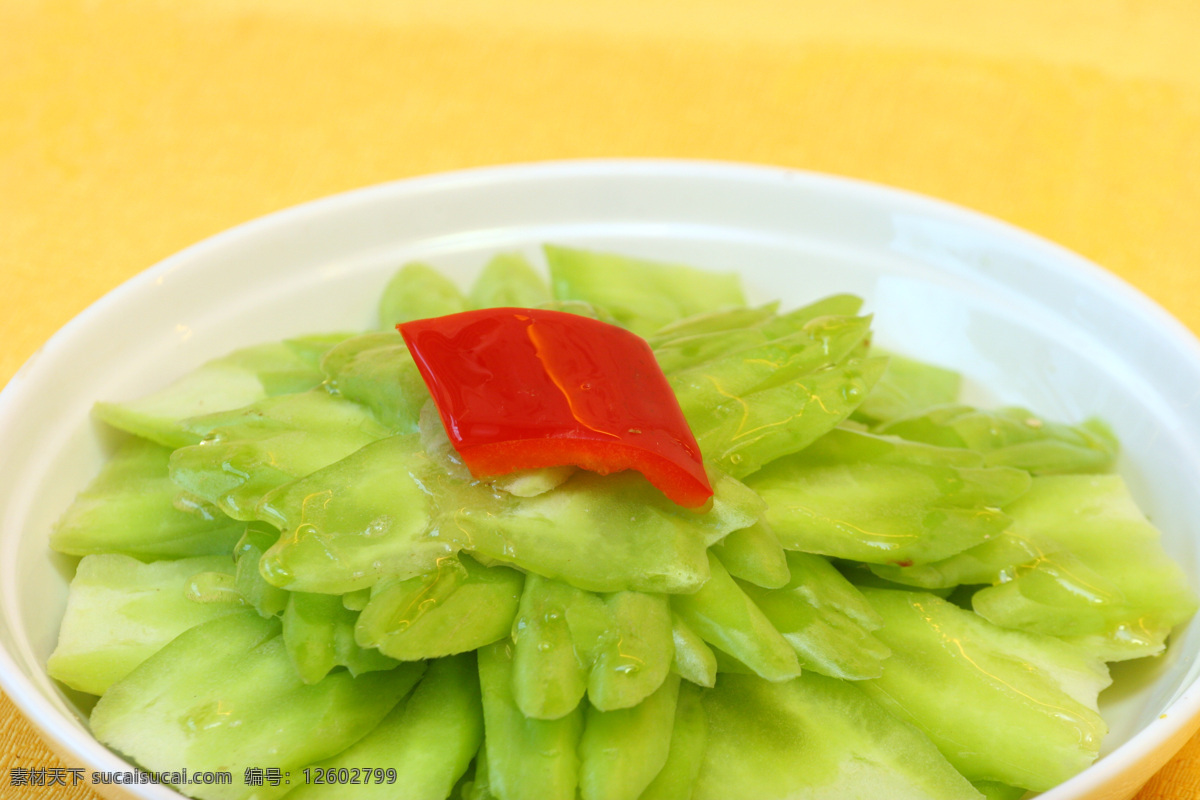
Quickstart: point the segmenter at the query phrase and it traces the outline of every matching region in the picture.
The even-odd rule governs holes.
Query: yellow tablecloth
[[[125,278],[194,241],[264,213],[344,189],[412,175],[477,165],[569,157],[668,156],[763,162],[854,176],[924,192],[996,215],[1079,251],[1133,283],[1200,332],[1200,5],[1188,0],[977,0],[842,0],[612,0],[603,4],[562,0],[260,0],[125,0],[0,1],[0,384],[60,325]],[[5,698],[0,707],[0,797],[80,797],[87,792],[9,788],[9,769],[55,764]],[[1143,791],[1143,798],[1200,798],[1200,736]]]

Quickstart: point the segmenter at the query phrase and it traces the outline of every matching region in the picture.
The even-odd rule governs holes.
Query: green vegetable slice
[[[450,796],[453,800],[494,800],[495,796],[491,792],[485,741],[480,748],[473,763],[473,772],[468,772],[469,777],[465,777],[463,782],[457,787],[458,793],[452,792]]]
[[[996,584],[974,593],[975,610],[998,625],[1048,634],[1074,640],[1109,662],[1160,653],[1171,628],[1194,614],[1198,600],[1181,570],[1162,549],[1157,529],[1142,516],[1121,477],[1113,475],[1065,475],[1035,477],[1030,492],[1007,508],[1014,525],[1001,536],[942,561],[906,568],[874,567],[883,578],[919,586],[948,587],[963,584]]]
[[[739,278],[735,273],[718,274],[680,265],[666,264],[614,254],[588,251],[547,244],[544,251],[549,266],[553,293],[558,300],[581,300],[607,310],[624,326],[643,336],[681,318],[727,306],[739,306],[745,303]]]
[[[759,334],[766,339],[777,339],[800,331],[813,321],[823,317],[852,317],[858,314],[862,305],[861,298],[846,293],[828,296],[788,312],[778,313],[778,301],[755,307],[727,307],[712,311],[698,313],[664,326],[646,339],[654,349],[669,348],[679,345],[685,350],[691,345],[684,344],[691,341],[716,341],[716,337],[702,339],[697,337],[734,333],[740,337],[744,331],[754,331],[753,341],[760,341]],[[688,357],[687,364],[698,363],[696,358]]]
[[[931,407],[957,402],[961,384],[961,375],[955,371],[873,348],[872,355],[888,357],[888,364],[879,381],[854,414],[855,419],[878,424],[923,413]]]
[[[602,603],[599,597],[566,584],[529,573],[526,577],[517,615],[512,627],[513,651],[513,696],[522,713],[527,717],[541,719],[558,719],[574,711],[587,690],[588,670],[594,659],[594,653],[577,648],[569,620],[578,613],[578,608],[585,603]]]
[[[263,499],[258,512],[284,532],[265,554],[260,565],[263,574],[272,584],[292,590],[339,594],[369,587],[385,577],[404,579],[435,571],[439,560],[452,555],[461,547],[457,539],[431,526],[436,512],[430,490],[438,472],[420,446],[418,435],[411,434],[379,440],[358,450],[346,458],[267,494]]]
[[[735,478],[748,475],[770,461],[801,449],[845,419],[864,398],[887,364],[883,359],[863,359],[871,318],[837,314],[833,311],[854,313],[859,305],[836,296],[784,315],[772,315],[773,308],[732,310],[695,318],[664,330],[678,332],[654,337],[655,353],[706,456]],[[728,327],[726,323],[746,319],[751,327]]]
[[[714,554],[708,556],[711,578],[700,590],[692,594],[673,595],[671,599],[672,607],[686,625],[715,647],[736,658],[765,679],[775,681],[788,680],[801,672],[795,651],[725,569]]]
[[[367,775],[366,782],[352,786],[354,800],[394,800],[400,791],[404,800],[445,800],[479,749],[483,736],[483,715],[475,657],[470,653],[430,662],[415,690],[403,700],[368,734],[350,747],[332,758],[313,765],[326,771],[360,769]],[[347,795],[348,787],[335,782],[322,784],[312,783],[299,786],[286,795],[287,800],[340,800]],[[395,782],[376,779],[375,773],[389,769],[396,769]]]
[[[1022,800],[1028,793],[1024,788],[1011,786],[993,781],[974,781],[973,786],[988,800]]]
[[[998,625],[1071,638],[1082,637],[1108,661],[1160,652],[1172,627],[1193,616],[1199,603],[1181,568],[1163,551],[1158,530],[1146,520],[1134,502],[1123,480],[1116,475],[1045,476],[1035,480],[1032,491],[1010,508],[1015,524],[1010,534],[1044,550],[1061,548],[1067,552],[1010,567],[1012,579],[974,594],[975,611]]]
[[[870,632],[880,628],[881,620],[859,591],[824,558],[806,553],[788,552],[787,561],[791,576],[786,585],[774,591],[742,583],[743,590],[795,650],[801,667],[846,680],[857,680],[880,676],[891,650]]]
[[[245,768],[269,765],[298,776],[301,768],[340,753],[372,730],[419,679],[425,664],[415,663],[355,677],[339,671],[314,684],[303,684],[287,653],[276,621],[261,618],[253,610],[243,610],[189,629],[109,689],[96,705],[89,722],[98,740],[134,759],[143,769],[171,772],[186,764],[190,770],[229,770],[233,777],[232,785],[188,786],[188,791],[202,800],[242,800],[265,790],[244,784]]]
[[[482,648],[477,652],[484,713],[488,791],[501,800],[575,800],[579,774],[579,757],[577,752],[583,725],[583,706],[556,720],[530,719],[522,714],[512,695],[513,671],[511,642],[505,640]]]
[[[694,431],[701,449],[720,469],[737,478],[752,474],[771,461],[802,450],[848,417],[875,383],[886,362],[870,359],[864,361],[852,358],[830,369],[802,376],[782,385],[773,386],[744,397],[734,396],[711,408],[712,423]]]
[[[795,680],[774,684],[749,675],[722,674],[716,688],[702,695],[708,722],[707,746],[692,800],[727,800],[738,797],[770,800],[978,800],[982,796],[952,767],[927,738],[910,725],[892,716],[866,696],[858,684],[807,672]]]
[[[1031,479],[1022,471],[1006,467],[960,466],[979,455],[964,451],[906,443],[900,440],[840,428],[802,452],[776,462],[747,481],[768,505],[766,518],[785,548],[874,563],[906,565],[940,560],[1001,534],[1011,521],[1000,509],[1027,491]]]
[[[793,332],[799,326],[806,326],[813,321],[826,317],[852,317],[860,313],[863,302],[860,297],[845,293],[829,295],[790,311],[784,312],[774,319],[768,320],[763,327],[768,336],[777,337]]]
[[[396,272],[383,289],[378,308],[380,327],[391,331],[397,324],[411,320],[445,315],[467,310],[466,300],[454,282],[426,264],[415,262],[404,265]]]
[[[1112,469],[1118,449],[1115,437],[1106,425],[1095,419],[1073,426],[1048,421],[1025,408],[1013,407],[987,411],[961,405],[945,405],[896,419],[882,426],[880,432],[947,447],[964,447],[983,453],[985,464],[992,466],[1012,466],[1038,474],[1107,472]]]
[[[361,646],[374,648],[393,658],[408,661],[441,657],[469,651],[508,637],[518,610],[524,579],[523,573],[501,566],[485,567],[464,555],[457,559],[447,558],[441,560],[435,573],[402,580],[383,581],[375,586],[370,600],[359,616],[355,632],[356,639]]]
[[[677,338],[659,339],[654,349],[656,358],[677,389],[686,411],[695,412],[702,404],[690,402],[687,389],[695,384],[720,386],[728,394],[741,394],[755,389],[781,384],[799,375],[836,364],[852,354],[869,336],[870,318],[850,316],[809,316],[807,307],[785,315],[768,317],[752,327],[718,331]]]
[[[723,362],[731,359],[734,354],[746,353],[765,348],[784,349],[772,344],[758,324],[731,330],[721,330],[678,337],[652,337],[649,341],[652,345],[656,359],[664,373],[670,377],[682,373],[691,373],[715,362]],[[746,315],[747,309],[737,309],[720,313],[726,315]],[[739,363],[746,359],[738,359],[734,364]]]
[[[306,391],[320,384],[323,377],[307,357],[285,343],[270,343],[236,350],[228,355],[208,362],[157,392],[136,400],[121,403],[101,402],[94,407],[95,416],[114,427],[172,448],[195,444],[201,437],[181,424],[184,419],[239,408],[274,395]]]
[[[472,285],[468,295],[468,303],[471,308],[513,307],[522,308],[533,308],[552,301],[551,293],[545,282],[524,257],[518,253],[502,253],[493,257],[485,266]]]
[[[665,346],[670,347],[674,343],[714,334],[755,329],[776,315],[779,305],[778,300],[761,306],[751,307],[740,306],[723,308],[713,311],[694,314],[663,326],[653,334],[647,337],[648,343],[656,350]]]
[[[187,586],[195,574],[212,571],[231,575],[235,566],[230,556],[209,556],[145,563],[119,553],[84,556],[69,587],[66,610],[59,631],[58,642],[46,665],[50,676],[75,689],[99,696],[188,628],[242,610],[239,605],[195,603],[187,598]]]
[[[341,597],[334,595],[294,592],[289,591],[287,605],[282,617],[282,634],[287,651],[303,681],[310,684],[319,682],[336,666],[346,666],[352,675],[395,668],[398,662],[375,649],[365,649],[357,644],[355,638],[356,614],[344,607]]]
[[[630,591],[601,596],[535,575],[529,575],[513,629],[514,696],[526,717],[556,720],[574,709],[586,690],[592,705],[604,711],[637,705],[661,685],[671,667],[674,650],[669,604],[665,596]]]
[[[230,554],[244,527],[216,509],[202,506],[176,508],[175,501],[178,489],[168,477],[170,449],[144,439],[129,438],[120,445],[98,474],[75,499],[55,525],[50,538],[50,548],[69,555],[122,554],[145,560]]]
[[[640,796],[639,800],[691,800],[702,764],[707,743],[708,724],[702,701],[703,692],[699,687],[682,682],[679,687],[669,748],[666,763]]]
[[[395,434],[416,432],[422,406],[429,400],[429,392],[399,332],[393,331],[366,334],[347,339],[331,349],[322,360],[321,368],[330,390],[341,397],[361,404],[369,408],[379,422]]]
[[[672,669],[683,678],[699,686],[710,688],[715,685],[718,667],[717,657],[704,641],[702,637],[689,627],[678,614],[672,611],[672,634],[674,645]]]
[[[1051,637],[999,628],[973,613],[926,593],[861,588],[885,624],[874,634],[893,650],[881,677],[855,683],[891,712],[921,729],[963,775],[972,780],[996,781],[1037,791],[1049,789],[1085,768],[1096,758],[1106,726],[1096,709],[1096,696],[1110,681],[1106,666],[1080,649]]]
[[[897,588],[916,587],[931,591],[965,585],[988,584],[1012,579],[1015,567],[1050,555],[1050,550],[1021,536],[1018,530],[1010,527],[1003,533],[987,541],[941,560],[905,567],[893,565],[869,565],[870,571],[881,579],[895,585],[884,588]],[[1049,545],[1057,553],[1057,546]]]
[[[691,342],[716,342],[722,334],[734,334],[733,343],[747,332],[753,332],[752,341],[779,339],[810,328],[817,319],[832,318],[839,325],[838,318],[855,317],[861,309],[862,300],[852,295],[842,294],[828,296],[806,305],[783,313],[778,313],[778,301],[755,307],[728,307],[714,311],[696,314],[665,326],[647,339],[654,349],[671,349],[679,346],[684,353],[691,348]],[[688,357],[687,364],[699,363],[700,358]],[[732,352],[731,348],[725,347],[724,352]],[[700,352],[708,351],[706,345]]]
[[[751,526],[732,532],[714,546],[713,550],[729,573],[735,577],[764,588],[779,588],[788,583],[790,576],[786,554],[772,530],[763,520]]]
[[[760,329],[710,334],[703,337],[704,351],[696,355],[698,344],[685,342],[661,348],[656,354],[688,420],[694,431],[702,431],[720,424],[721,420],[713,411],[713,407],[840,363],[865,339],[869,331],[869,319],[853,317],[822,317],[782,338],[770,338]]]
[[[170,478],[183,490],[215,504],[234,519],[257,520],[257,504],[268,491],[336,462],[369,443],[389,435],[366,408],[319,390],[270,398],[233,411],[189,419],[180,424],[205,439],[201,444],[180,448],[170,458]]]
[[[259,569],[261,558],[279,538],[279,530],[263,523],[252,522],[245,525],[245,530],[234,551],[236,563],[235,586],[247,604],[253,607],[264,617],[275,616],[283,612],[287,605],[289,593],[266,581]]]
[[[353,337],[355,333],[337,332],[322,334],[312,334],[284,340],[283,345],[293,352],[300,361],[309,366],[319,370],[321,363],[328,351],[347,339]],[[304,382],[297,381],[291,386],[287,380],[280,380],[275,373],[267,373],[263,379],[268,396],[306,391],[314,387],[309,381],[312,377],[306,372]],[[290,373],[283,372],[285,376]]]
[[[759,498],[736,480],[716,473],[709,475],[715,492],[712,509],[703,515],[675,505],[639,474],[629,471],[606,476],[581,471],[557,488],[532,498],[473,497],[471,502],[459,503],[443,517],[443,525],[464,537],[464,547],[483,557],[507,563],[590,591],[611,592],[630,590],[672,593],[696,590],[708,577],[707,547],[732,531],[752,525],[763,511]]]
[[[605,608],[610,619],[589,675],[588,696],[592,706],[602,711],[629,708],[640,703],[658,689],[668,677],[674,653],[670,605],[666,595],[627,591],[605,596]]]
[[[582,800],[637,800],[667,763],[675,718],[680,678],[670,674],[655,691],[634,707],[603,711],[590,704],[585,713],[585,724],[580,742],[579,794]]]

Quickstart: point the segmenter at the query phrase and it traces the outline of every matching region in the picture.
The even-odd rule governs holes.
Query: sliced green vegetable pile
[[[466,294],[427,265],[405,265],[383,291],[379,330],[252,346],[207,364],[149,398],[97,405],[97,417],[129,435],[60,520],[50,542],[58,552],[81,557],[49,673],[73,689],[99,696],[90,722],[97,738],[149,771],[229,770],[232,784],[179,787],[196,798],[405,798],[409,800],[736,800],[1017,797],[1061,783],[1096,759],[1105,729],[1096,696],[1110,682],[1106,662],[1156,655],[1199,602],[1113,469],[1117,441],[1100,421],[1061,425],[1019,408],[980,410],[959,404],[957,373],[875,350],[857,298],[837,295],[791,311],[747,305],[736,277],[561,247],[546,247],[549,284],[519,255],[497,255]],[[704,454],[715,495],[703,513],[676,506],[634,471],[604,476],[569,468],[528,471],[488,483],[474,482],[454,454],[396,322],[492,306],[550,307],[624,325],[650,342]],[[261,769],[279,769],[285,780],[261,781]]]

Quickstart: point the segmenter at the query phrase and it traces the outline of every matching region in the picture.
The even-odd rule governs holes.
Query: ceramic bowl
[[[131,399],[163,385],[196,365],[239,346],[306,333],[370,326],[376,297],[396,266],[411,260],[428,261],[466,282],[496,250],[521,250],[540,263],[540,243],[557,242],[740,272],[753,295],[794,305],[834,292],[859,293],[875,316],[876,341],[886,348],[960,370],[971,401],[1023,404],[1047,416],[1075,422],[1095,414],[1109,421],[1125,446],[1119,467],[1142,507],[1162,531],[1165,547],[1200,587],[1200,517],[1193,506],[1200,475],[1200,344],[1184,327],[1131,287],[1073,253],[1000,222],[930,199],[869,184],[775,168],[672,161],[584,161],[488,168],[401,181],[323,199],[242,225],[176,254],[117,288],[62,329],[21,369],[0,395],[0,680],[5,690],[68,764],[104,771],[130,768],[88,734],[81,700],[46,676],[45,662],[55,643],[73,563],[47,549],[49,528],[104,460],[112,440],[88,415],[93,401]],[[1114,666],[1115,685],[1100,697],[1111,730],[1101,758],[1090,769],[1043,795],[1047,800],[1126,799],[1180,748],[1200,722],[1200,623],[1177,630],[1165,657]],[[178,798],[169,786],[107,787],[116,797]]]

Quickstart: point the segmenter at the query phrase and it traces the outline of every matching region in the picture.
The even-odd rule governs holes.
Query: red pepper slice
[[[407,322],[398,326],[435,401],[449,438],[474,476],[485,479],[520,469],[571,464],[603,474],[635,468],[679,506],[702,507],[713,494],[697,443],[648,344],[630,331],[586,317],[544,309],[494,308]]]

